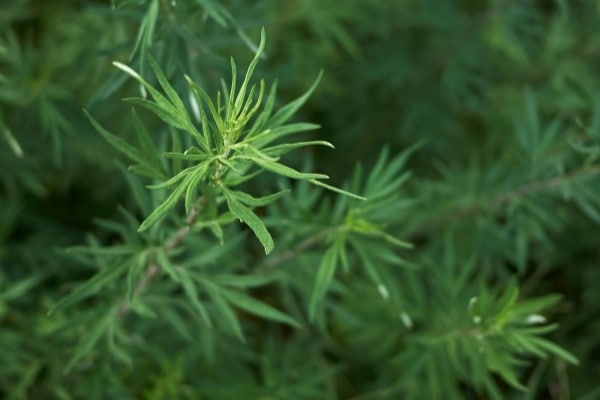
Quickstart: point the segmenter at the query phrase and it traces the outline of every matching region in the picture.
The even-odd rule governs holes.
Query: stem
[[[192,208],[186,219],[186,225],[178,229],[162,248],[168,252],[178,247],[189,233],[190,232],[190,228],[194,223],[198,215],[198,208],[201,208],[206,203],[206,199],[203,195],[198,201],[198,205]],[[153,262],[148,264],[143,275],[136,284],[134,291],[134,296],[140,294],[149,284],[153,278],[157,275],[160,270],[160,266]],[[131,306],[130,300],[125,300],[118,309],[117,314],[117,318],[120,318],[127,314]]]
[[[489,199],[484,199],[472,205],[463,208],[453,209],[446,212],[441,216],[429,219],[407,234],[407,236],[416,236],[422,234],[435,226],[466,218],[477,214],[487,208],[493,208],[500,207],[506,204],[537,193],[554,189],[567,182],[586,177],[596,175],[600,173],[600,166],[588,166],[565,175],[557,176],[547,179],[528,183],[507,192],[505,192]]]

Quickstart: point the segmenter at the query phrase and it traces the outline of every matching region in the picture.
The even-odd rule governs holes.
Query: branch
[[[433,226],[443,224],[470,217],[479,213],[484,209],[500,207],[506,204],[540,192],[551,190],[556,188],[567,182],[586,177],[596,175],[600,173],[600,166],[588,166],[565,175],[557,176],[544,180],[532,182],[528,183],[509,191],[488,199],[484,199],[472,205],[463,208],[455,209],[445,212],[442,216],[429,219],[407,234],[407,236],[413,236],[421,234],[429,230]]]
[[[172,237],[162,247],[165,251],[170,251],[178,247],[189,233],[190,232],[190,228],[196,221],[198,214],[198,209],[204,206],[206,199],[203,195],[198,201],[198,205],[192,208],[186,219],[186,225],[178,229]],[[146,288],[153,278],[160,270],[160,266],[153,262],[152,262],[147,266],[143,275],[136,284],[134,292],[134,296],[139,294]],[[130,311],[131,304],[129,300],[127,300],[122,303],[117,312],[117,318],[120,318]]]

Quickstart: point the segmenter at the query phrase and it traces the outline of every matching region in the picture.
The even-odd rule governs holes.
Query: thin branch
[[[192,208],[186,219],[186,225],[178,229],[175,233],[163,246],[163,250],[170,251],[178,247],[189,233],[190,232],[190,228],[196,221],[198,214],[198,209],[202,207],[206,204],[206,199],[203,195],[198,201],[198,205]],[[152,262],[147,266],[143,275],[136,284],[134,291],[134,296],[140,294],[157,274],[160,270],[160,266],[153,262]],[[117,314],[117,318],[120,318],[126,314],[127,314],[131,307],[130,300],[125,300],[118,309]]]
[[[296,255],[305,251],[320,243],[329,232],[329,230],[321,231],[314,235],[309,237],[297,245],[291,250],[287,250],[269,259],[264,263],[262,267],[258,268],[256,271],[257,274],[265,273],[271,271],[281,264],[295,257]]]
[[[444,213],[444,215],[427,220],[406,236],[414,236],[429,230],[433,226],[434,226],[470,217],[479,213],[485,209],[501,207],[506,204],[540,192],[551,190],[559,187],[564,184],[574,180],[590,176],[597,175],[600,173],[600,166],[588,166],[565,175],[557,176],[544,180],[532,182],[523,185],[507,192],[505,192],[489,199],[484,199],[472,205],[462,208],[454,209]]]

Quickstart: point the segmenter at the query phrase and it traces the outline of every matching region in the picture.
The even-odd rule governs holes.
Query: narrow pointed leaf
[[[242,341],[245,340],[240,322],[232,308],[223,296],[221,288],[207,280],[202,280],[201,283],[212,300],[221,319],[229,329],[233,332],[236,337]]]
[[[265,303],[257,300],[242,292],[224,289],[222,292],[225,298],[234,305],[252,314],[275,321],[284,323],[294,327],[300,328],[299,323],[289,316],[284,313]]]
[[[90,296],[95,294],[105,286],[114,281],[127,270],[130,262],[124,262],[115,266],[104,268],[97,273],[91,278],[85,282],[77,286],[72,292],[55,303],[48,313],[50,315],[62,310]]]
[[[274,247],[273,239],[263,223],[254,212],[247,207],[238,199],[234,193],[226,189],[223,190],[228,206],[232,214],[237,218],[246,223],[255,234],[258,239],[263,246],[266,254],[270,253]]]
[[[138,229],[138,232],[143,232],[149,228],[159,220],[163,218],[176,204],[178,200],[182,197],[187,187],[184,183],[181,183],[176,189],[172,191],[165,201],[158,206],[142,223]]]
[[[249,206],[253,207],[257,207],[264,206],[278,199],[291,191],[286,189],[263,197],[256,198],[244,192],[236,191],[232,192],[241,202]]]
[[[319,266],[316,277],[314,289],[310,298],[309,311],[309,317],[311,321],[315,320],[319,309],[322,305],[323,300],[333,278],[336,268],[338,256],[339,252],[337,246],[331,246],[326,252]]]
[[[188,299],[197,312],[201,320],[209,326],[213,325],[212,324],[209,317],[205,307],[199,299],[196,286],[188,273],[182,272],[179,275],[181,284]]]
[[[327,184],[315,179],[309,179],[308,181],[313,184],[317,186],[320,186],[328,190],[348,196],[356,199],[363,200],[367,200],[367,198],[336,187]]]
[[[313,84],[308,91],[298,98],[291,102],[286,105],[276,112],[273,116],[269,121],[270,126],[278,126],[286,122],[291,116],[295,114],[298,109],[303,105],[313,92],[322,78],[322,71],[320,71],[317,78]]]

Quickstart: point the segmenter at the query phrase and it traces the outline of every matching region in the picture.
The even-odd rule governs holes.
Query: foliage
[[[595,71],[600,64],[599,6],[594,1],[457,1],[445,2],[348,0],[342,8],[337,1],[101,0],[6,0],[0,11],[0,347],[0,397],[10,399],[506,399],[600,399],[598,368],[598,226],[600,219],[600,87]]]

